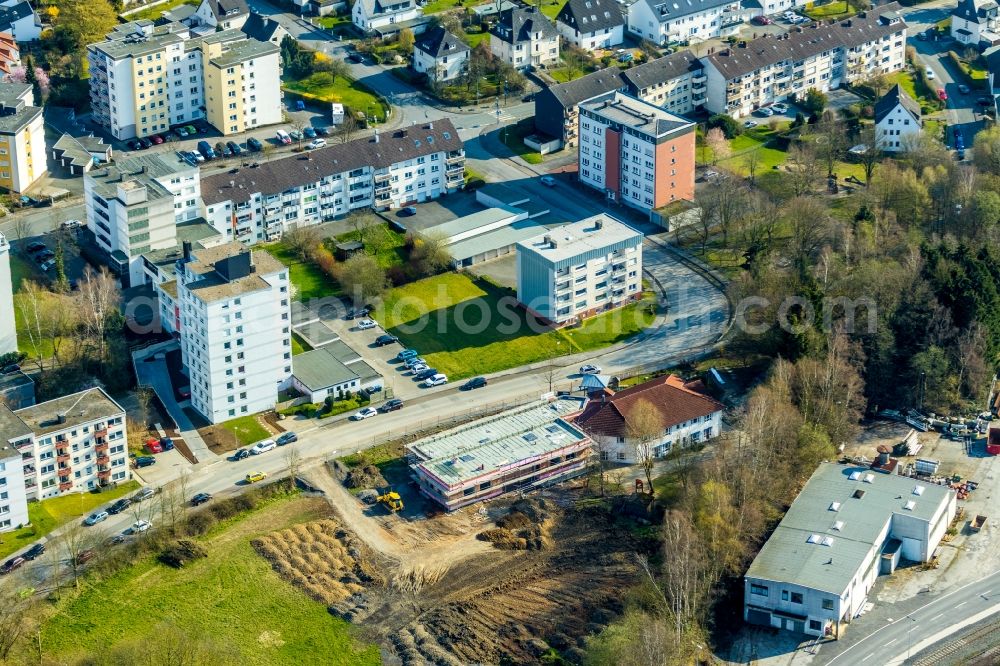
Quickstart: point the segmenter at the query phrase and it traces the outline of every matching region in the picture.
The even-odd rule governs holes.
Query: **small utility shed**
[[[348,391],[356,391],[362,388],[359,375],[338,359],[326,347],[294,356],[292,360],[293,368],[292,385],[300,392],[309,397],[311,403],[322,403],[329,395],[339,399]]]

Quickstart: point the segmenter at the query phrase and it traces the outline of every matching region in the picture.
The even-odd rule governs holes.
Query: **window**
[[[759,596],[768,597],[769,590],[767,586],[751,583],[751,594]]]
[[[817,620],[810,620],[809,627],[811,631],[821,631],[821,622]]]
[[[834,610],[834,599],[822,599],[822,608],[825,610]]]
[[[803,596],[801,593],[793,592],[791,594],[791,602],[797,604],[803,604]]]

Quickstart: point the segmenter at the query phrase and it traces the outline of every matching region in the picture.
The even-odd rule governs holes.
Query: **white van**
[[[289,145],[293,142],[290,136],[285,130],[278,129],[276,133],[276,136],[279,142],[284,145]]]

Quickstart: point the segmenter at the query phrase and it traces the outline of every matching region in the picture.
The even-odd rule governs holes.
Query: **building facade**
[[[600,214],[580,221],[560,227],[517,244],[516,254],[517,298],[529,313],[551,323],[563,325],[624,305],[641,297],[642,261],[642,234],[608,215]]]
[[[15,39],[9,32],[0,32],[0,74],[7,75],[14,69],[21,65],[20,50]]]
[[[691,0],[681,3],[670,0],[637,0],[628,7],[628,29],[632,34],[660,45],[683,42],[704,40],[736,34],[743,21],[742,8],[739,0]]]
[[[647,212],[680,200],[693,200],[695,172],[695,138],[694,123],[651,104],[615,91],[580,104],[579,121],[580,146],[578,160],[580,182],[605,194],[608,199]]]
[[[813,23],[804,28],[797,28],[781,36],[769,36],[738,44],[702,58],[707,79],[707,110],[712,113],[724,113],[736,117],[746,116],[762,106],[803,95],[811,88],[825,92],[849,83],[866,79],[877,73],[890,73],[904,69],[905,63],[906,25],[898,12],[899,4],[891,3],[861,13],[854,17],[832,24]]]
[[[591,452],[589,437],[572,423],[572,418],[582,410],[584,401],[578,398],[563,398],[528,405],[476,421],[408,445],[407,450],[412,461],[410,468],[422,493],[449,511],[512,492],[547,486],[584,473]]]
[[[908,477],[875,473],[868,468],[834,463],[822,463],[806,484],[751,565],[744,578],[744,620],[750,623],[821,637],[840,637],[844,626],[862,610],[880,573],[891,574],[900,559],[921,563],[930,560],[956,513],[956,492],[948,487],[920,482]]]
[[[442,120],[312,150],[302,154],[263,163],[258,166],[209,176],[201,181],[205,220],[229,239],[252,243],[277,239],[285,231],[333,220],[359,208],[390,209],[437,198],[460,189],[464,182],[464,148],[457,131],[450,120]]]
[[[276,45],[248,39],[242,31],[233,29],[210,33],[201,38],[193,36],[188,26],[176,22],[155,26],[148,20],[119,25],[106,41],[88,46],[91,108],[94,118],[120,140],[164,132],[174,125],[205,118],[226,135],[281,121],[281,104],[279,50]]]
[[[536,7],[519,7],[501,12],[497,21],[490,31],[490,50],[496,57],[518,69],[524,69],[552,64],[559,60],[559,34],[554,25]]]
[[[0,83],[0,187],[12,192],[21,193],[27,190],[47,172],[43,114],[41,107],[35,105],[33,90],[31,84],[11,83]]]
[[[467,71],[470,52],[470,48],[442,26],[438,26],[422,35],[420,39],[414,44],[413,61],[413,68],[416,72],[426,74],[431,82],[443,82],[456,79]]]
[[[27,507],[27,490],[25,486],[24,466],[21,453],[10,444],[4,441],[0,432],[0,533],[17,529],[29,523],[29,517]],[[0,414],[0,427],[5,418]],[[5,409],[1,404],[0,409]]]
[[[355,26],[366,34],[386,26],[404,23],[421,17],[423,13],[421,8],[415,0],[358,0],[354,4],[352,11],[352,20]]]
[[[876,103],[874,111],[876,146],[887,152],[898,152],[906,150],[913,145],[914,139],[920,135],[922,126],[920,106],[897,84]]]
[[[249,8],[244,0],[202,0],[194,15],[199,23],[223,30],[236,29],[242,29],[249,16]]]
[[[248,249],[238,243],[228,243],[211,248],[196,250],[186,248],[178,267],[176,280],[156,285],[161,304],[161,321],[165,330],[179,336],[183,362],[190,380],[191,405],[209,421],[215,423],[275,408],[279,389],[288,384],[292,374],[290,299],[288,269],[266,252]],[[162,309],[174,310],[164,316]]]
[[[170,154],[131,157],[106,167],[89,171],[84,177],[84,191],[88,230],[93,234],[97,246],[107,255],[109,267],[120,276],[125,287],[144,284],[142,255],[151,251],[171,248],[177,245],[177,223],[196,219],[200,213],[201,182],[198,169]]]
[[[14,352],[18,350],[13,299],[13,286],[10,266],[11,246],[4,235],[0,232],[0,355]]]
[[[682,447],[705,442],[720,435],[724,406],[708,395],[700,381],[687,382],[674,375],[668,374],[608,395],[609,390],[595,394],[575,422],[593,438],[595,451],[602,460],[627,464],[634,464],[665,457],[677,446]],[[632,422],[634,411],[640,402],[646,402],[655,409],[660,421],[660,432],[637,440]]]
[[[0,5],[0,32],[10,34],[17,42],[29,42],[36,41],[40,38],[42,31],[42,21],[28,0],[4,0]]]
[[[620,4],[613,0],[569,0],[562,8],[556,18],[556,26],[561,36],[571,44],[588,51],[599,49],[607,49],[620,45],[623,41],[624,26],[625,21]]]
[[[14,411],[0,404],[0,444],[7,444],[20,454],[24,493],[27,500],[38,500],[75,492],[83,492],[129,479],[127,435],[124,410],[102,388],[94,388]],[[4,520],[0,516],[0,530]]]
[[[981,45],[989,47],[1000,43],[1000,7],[992,0],[960,0],[951,14],[950,36],[962,44],[977,47]]]

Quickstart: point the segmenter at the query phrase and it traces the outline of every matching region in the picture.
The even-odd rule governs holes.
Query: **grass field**
[[[293,300],[306,301],[313,298],[319,298],[340,292],[340,286],[316,265],[299,260],[288,247],[279,242],[269,245],[264,248],[276,258],[289,267],[289,278],[295,290]]]
[[[65,495],[28,504],[28,512],[31,525],[11,532],[0,534],[0,558],[4,558],[11,553],[36,541],[69,521],[80,518],[92,512],[95,508],[138,489],[139,485],[135,480],[118,484],[118,487],[101,493],[84,492]]]
[[[553,20],[554,20],[565,4],[567,0],[546,0],[541,7],[541,10],[543,14]]]
[[[142,19],[146,19],[154,21],[162,16],[166,12],[185,4],[196,6],[200,4],[198,0],[167,0],[167,2],[151,7],[146,8],[133,14],[130,14],[125,18],[129,21],[136,21]]]
[[[906,71],[900,71],[889,76],[890,86],[898,84],[910,97],[916,100],[919,97],[916,91],[914,81],[912,75]]]
[[[228,522],[201,540],[209,555],[178,570],[164,566],[150,557],[63,601],[41,627],[40,644],[44,646],[46,660],[55,663],[76,663],[91,653],[107,654],[108,648],[124,641],[156,642],[160,623],[170,623],[187,635],[208,638],[236,652],[238,663],[254,666],[317,664],[336,666],[374,666],[380,663],[378,647],[356,643],[348,623],[331,615],[326,607],[279,577],[251,545],[251,540],[263,534],[327,516],[330,509],[320,500],[280,499],[266,502],[261,508]]]
[[[353,80],[334,76],[327,72],[318,72],[306,78],[296,81],[285,81],[282,87],[286,90],[297,93],[308,99],[322,102],[341,103],[356,111],[360,111],[369,115],[375,114],[380,121],[385,121],[388,111],[378,97],[365,85]]]
[[[291,338],[292,354],[295,355],[301,354],[306,352],[312,350],[312,347],[293,332]]]
[[[543,160],[541,154],[525,145],[523,141],[524,137],[529,135],[534,131],[533,126],[529,123],[524,124],[520,123],[512,125],[500,131],[500,139],[507,147],[529,164],[540,164]]]
[[[226,421],[219,425],[234,434],[239,441],[241,446],[247,446],[270,437],[270,433],[258,422],[255,415],[250,415]]]
[[[487,31],[477,32],[472,32],[471,27],[466,33],[466,40],[470,48],[474,49],[480,42],[489,40],[489,34]]]
[[[845,0],[841,0],[822,5],[808,6],[802,13],[814,20],[824,20],[845,18],[855,13],[850,6]]]
[[[380,320],[387,331],[398,336],[406,346],[417,349],[431,366],[448,375],[451,380],[494,372],[560,356],[608,346],[631,337],[652,323],[654,316],[646,311],[645,305],[636,304],[589,319],[580,328],[551,330],[526,319],[523,310],[516,308],[513,294],[487,281],[458,273],[448,273],[391,290],[385,295]]]
[[[352,231],[337,236],[335,240],[341,242],[364,239],[366,250],[369,254],[372,248],[376,249],[375,256],[378,263],[382,268],[401,265],[407,261],[407,256],[405,248],[406,234],[393,230],[386,224],[378,224],[365,229],[361,237],[357,231]]]

